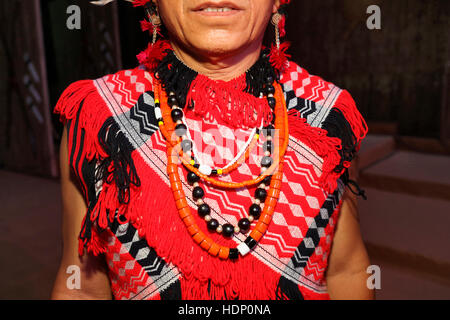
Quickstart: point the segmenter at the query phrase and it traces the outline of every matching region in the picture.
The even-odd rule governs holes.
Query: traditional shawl
[[[346,171],[367,132],[367,126],[348,92],[308,72],[290,61],[279,78],[284,91],[289,117],[289,145],[285,156],[283,185],[272,223],[263,238],[250,254],[235,261],[212,257],[193,241],[178,215],[166,170],[166,144],[157,124],[154,109],[153,76],[142,68],[123,71],[94,80],[79,81],[68,87],[61,97],[55,110],[67,125],[69,163],[78,180],[88,208],[80,233],[80,253],[105,254],[113,293],[116,299],[328,299],[325,273],[347,179]],[[203,185],[212,214],[221,223],[230,222],[235,225],[238,220],[246,215],[255,188],[226,191],[207,185]],[[227,129],[212,117],[199,118],[190,113],[185,113],[192,135],[201,124],[223,132]],[[259,175],[258,158],[251,163],[246,163],[227,177],[231,181],[240,181]],[[217,234],[209,234],[212,239],[222,245],[234,247],[246,239],[244,235],[237,235],[228,240]],[[179,168],[185,194],[192,194],[192,187],[185,181],[186,171],[180,164]],[[229,146],[234,148],[242,146],[232,135]],[[217,148],[212,151],[224,156],[229,150]],[[198,218],[198,225],[208,234],[204,221]],[[195,210],[196,204],[188,197],[189,205]]]

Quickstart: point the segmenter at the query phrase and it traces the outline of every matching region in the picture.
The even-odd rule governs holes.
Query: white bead
[[[250,215],[247,219],[251,222],[255,221],[254,220],[254,217]]]
[[[184,123],[180,120],[176,121],[176,124],[180,124]]]
[[[247,255],[250,251],[250,248],[246,245],[248,244],[242,243],[241,244],[237,246],[237,248],[241,255],[243,256]]]
[[[212,220],[212,217],[210,215],[206,215],[204,218],[205,221],[208,222]]]
[[[196,181],[193,185],[193,187],[198,187],[199,185],[198,181],[197,183]]]
[[[270,156],[271,154],[271,152],[269,151],[265,151],[264,154],[266,156]]]
[[[203,205],[201,204],[205,204],[204,203],[203,199],[198,199],[196,203],[198,206]]]
[[[235,234],[236,233],[239,233],[240,231],[240,229],[237,225],[234,229]]]
[[[200,165],[199,170],[201,173],[208,176],[211,175],[212,171],[212,168],[206,165]]]
[[[216,228],[216,232],[218,233],[222,233],[223,229],[224,228],[220,225]]]
[[[155,114],[155,118],[157,119],[161,119],[162,117],[162,113],[160,108],[158,107],[157,106],[154,110]]]
[[[261,203],[262,202],[258,199],[255,199],[254,202],[255,204],[260,205]]]

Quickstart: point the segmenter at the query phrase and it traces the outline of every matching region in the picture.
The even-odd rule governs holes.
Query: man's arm
[[[374,299],[374,291],[367,288],[367,279],[369,276],[366,271],[370,264],[368,255],[362,239],[359,222],[357,208],[357,202],[356,198],[351,192],[347,191],[344,196],[340,214],[338,221],[330,255],[326,277],[330,299],[347,300],[359,300]]]
[[[63,206],[63,223],[62,227],[63,241],[63,253],[61,262],[52,293],[52,299],[59,299],[82,300],[93,299],[97,300],[104,299],[111,299],[111,291],[104,260],[102,257],[95,257],[86,253],[82,258],[78,254],[78,236],[81,226],[83,218],[86,212],[86,204],[71,174],[68,162],[67,137],[67,131],[65,127],[62,139],[60,152],[61,182]],[[80,269],[80,289],[69,289],[67,286],[67,279],[73,274],[66,274],[68,266],[78,266]]]

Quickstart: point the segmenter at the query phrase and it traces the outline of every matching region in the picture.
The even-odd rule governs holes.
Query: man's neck
[[[219,80],[228,81],[236,78],[242,75],[256,63],[260,56],[261,44],[257,44],[238,51],[238,53],[209,53],[207,54],[197,53],[185,50],[175,43],[172,43],[172,48],[179,59],[186,65],[200,74],[204,75],[214,80]]]

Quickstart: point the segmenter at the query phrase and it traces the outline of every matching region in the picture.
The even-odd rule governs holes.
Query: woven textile
[[[82,228],[81,253],[84,247],[93,254],[104,253],[108,264],[113,294],[116,299],[328,299],[325,272],[345,186],[341,178],[351,159],[342,153],[341,136],[351,136],[355,151],[368,130],[349,93],[291,63],[280,77],[288,108],[290,131],[289,144],[284,160],[283,186],[272,222],[263,238],[250,254],[235,261],[225,261],[212,257],[193,241],[179,217],[171,191],[166,168],[166,143],[158,127],[154,111],[153,79],[151,74],[139,68],[123,71],[95,80],[80,81],[70,86],[62,96],[56,108],[68,129],[69,162],[78,179],[89,208]],[[221,168],[232,159],[244,145],[252,130],[232,130],[216,120],[217,116],[213,110],[207,117],[199,118],[192,112],[186,111],[186,120],[201,162]],[[203,184],[206,195],[205,202],[211,206],[211,216],[221,222],[236,225],[240,218],[247,217],[247,211],[252,202],[255,187],[230,191]],[[246,163],[225,177],[225,181],[236,182],[253,178],[259,174],[263,143],[258,143]],[[245,235],[240,234],[227,239],[217,234],[210,234],[212,239],[222,245],[234,247],[245,240]],[[194,211],[197,207],[190,196],[193,187],[185,180],[187,170],[180,164],[179,171],[188,202]],[[197,222],[204,232],[209,233],[203,220],[199,217]],[[106,173],[97,183],[95,178],[101,169]],[[327,125],[334,124],[333,135],[327,133]],[[127,177],[117,173],[120,167]]]

